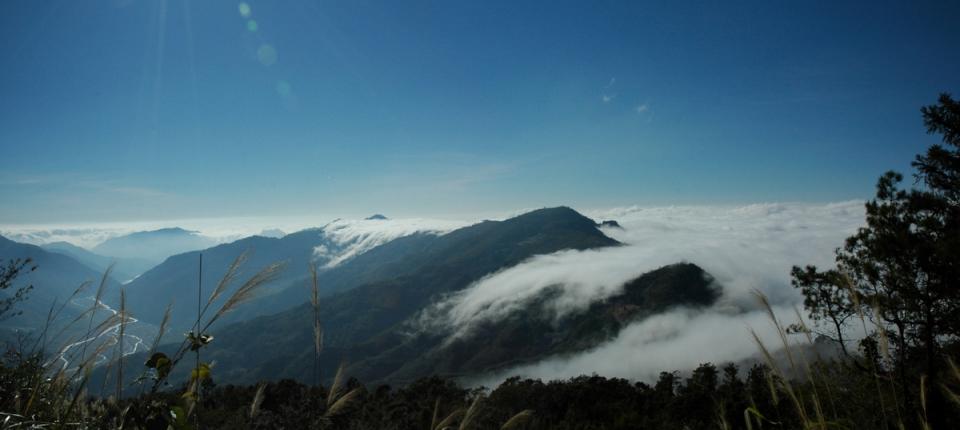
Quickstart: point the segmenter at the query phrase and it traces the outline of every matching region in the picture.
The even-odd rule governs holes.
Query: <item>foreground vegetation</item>
[[[168,319],[165,318],[145,366],[125,370],[123,351],[124,326],[130,319],[121,293],[120,311],[104,320],[94,318],[105,282],[101,282],[92,309],[72,322],[87,322],[82,339],[113,333],[115,341],[84,346],[76,366],[58,366],[44,354],[48,325],[37,340],[10,348],[0,363],[0,428],[112,428],[157,429],[220,428],[414,428],[425,429],[567,428],[752,429],[756,428],[853,429],[949,429],[960,420],[960,371],[954,358],[960,353],[960,202],[960,103],[943,94],[937,104],[922,109],[928,132],[940,135],[945,146],[935,145],[914,160],[916,187],[900,189],[901,175],[892,171],[879,179],[876,198],[866,204],[867,223],[836,252],[836,267],[823,270],[810,266],[792,268],[793,284],[805,295],[805,307],[813,326],[806,325],[798,309],[792,325],[773,313],[764,296],[758,295],[781,339],[777,345],[766,345],[754,334],[762,362],[742,369],[733,364],[703,364],[688,375],[666,372],[652,385],[596,376],[549,382],[511,378],[493,390],[460,388],[453,381],[430,377],[396,389],[387,386],[367,387],[339,371],[329,389],[317,383],[317,364],[323,347],[316,272],[312,276],[313,335],[315,358],[313,386],[287,380],[251,386],[216,386],[213,363],[202,362],[201,353],[214,338],[207,332],[220,317],[251,297],[258,287],[273,279],[280,267],[272,264],[243,283],[214,311],[210,306],[225,293],[244,257],[238,258],[198,312],[194,328],[171,356],[155,350]],[[15,261],[0,269],[0,291],[7,290],[20,271],[33,270],[29,261]],[[92,367],[111,349],[115,352],[104,374],[116,376],[96,381],[100,389],[90,388]],[[177,389],[168,384],[172,370],[191,366],[187,383]],[[0,303],[0,316],[25,297],[28,287]],[[124,372],[143,372],[132,394],[123,377]],[[842,353],[822,358],[815,353],[826,343]],[[52,308],[47,322],[54,321],[62,307]],[[88,390],[106,395],[91,397]]]
[[[365,387],[355,380],[341,381],[328,388],[286,380],[253,386],[214,385],[209,379],[203,386],[202,400],[191,406],[188,387],[125,399],[85,397],[77,398],[53,380],[34,380],[41,371],[39,360],[7,356],[0,373],[0,407],[5,413],[4,428],[265,429],[438,429],[442,428],[611,429],[647,428],[654,429],[844,428],[851,429],[922,428],[923,416],[908,417],[896,407],[896,390],[888,390],[887,381],[858,370],[869,362],[825,361],[811,364],[811,379],[782,380],[778,370],[759,364],[742,370],[732,363],[721,368],[705,363],[686,376],[665,371],[653,385],[597,376],[583,376],[564,381],[543,382],[538,380],[511,378],[491,391],[463,388],[451,381],[438,378],[421,379],[405,387]],[[923,382],[907,388],[920,401]],[[954,374],[953,387],[960,383],[960,375]],[[947,417],[957,419],[956,407]]]

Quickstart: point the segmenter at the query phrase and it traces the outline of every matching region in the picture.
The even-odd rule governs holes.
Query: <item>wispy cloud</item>
[[[616,78],[612,77],[608,83],[608,84],[603,87],[601,93],[602,93],[601,98],[602,102],[606,104],[611,102],[616,98],[616,94],[612,90],[616,82]]]
[[[470,166],[450,177],[445,178],[437,183],[439,187],[448,191],[460,191],[472,185],[499,179],[510,174],[516,170],[516,163],[491,163],[486,164]]]
[[[401,158],[397,170],[386,174],[378,179],[388,185],[394,193],[422,196],[429,196],[434,200],[437,193],[456,193],[469,191],[474,187],[502,180],[514,174],[527,161],[520,159],[501,160],[468,153],[439,153],[429,157],[419,157],[415,159]]]
[[[407,236],[418,233],[443,234],[468,224],[458,221],[418,218],[410,219],[360,220],[336,220],[323,227],[323,234],[330,242],[314,248],[314,256],[326,261],[325,267],[330,268],[381,245],[401,237]]]
[[[48,184],[67,181],[67,176],[60,174],[21,174],[6,172],[0,174],[0,186],[24,186]]]
[[[113,179],[103,179],[70,173],[36,174],[8,174],[0,174],[0,186],[22,186],[45,185],[67,192],[76,192],[70,190],[79,190],[96,191],[110,194],[137,197],[149,197],[153,198],[164,197],[176,197],[174,193],[151,187],[132,185]]]

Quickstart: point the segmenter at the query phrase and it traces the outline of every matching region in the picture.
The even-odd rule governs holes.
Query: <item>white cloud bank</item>
[[[690,370],[706,362],[719,363],[736,362],[754,355],[759,349],[749,332],[752,328],[768,348],[780,345],[779,335],[764,311],[755,310],[737,314],[714,311],[703,312],[679,309],[654,316],[625,327],[615,339],[588,351],[567,357],[553,357],[534,364],[521,366],[502,372],[483,375],[470,383],[477,385],[495,386],[507,378],[516,375],[547,380],[594,374],[651,382],[655,381],[662,371]],[[793,308],[778,306],[773,308],[779,316],[794,316]]]
[[[331,268],[351,258],[398,238],[418,233],[441,234],[463,227],[470,223],[459,221],[442,220],[418,218],[410,219],[375,219],[353,220],[336,220],[323,227],[324,236],[329,240],[328,244],[320,245],[314,249],[314,255],[319,258],[327,260],[323,267]]]
[[[515,374],[548,378],[561,378],[593,373],[649,380],[663,370],[685,370],[705,361],[722,362],[748,358],[757,351],[746,327],[755,327],[766,340],[771,341],[768,321],[758,311],[753,289],[767,294],[783,319],[794,319],[793,305],[802,304],[802,296],[789,285],[789,271],[792,265],[831,265],[834,250],[864,222],[863,202],[854,201],[828,204],[760,204],[736,207],[690,207],[628,208],[584,212],[598,221],[610,219],[618,221],[625,229],[604,228],[604,232],[627,246],[585,251],[566,251],[535,257],[519,265],[488,276],[463,291],[447,298],[426,314],[423,321],[435,327],[449,326],[453,336],[463,335],[479,322],[496,319],[520,310],[548,287],[562,291],[546,304],[559,314],[579,311],[593,302],[619,293],[624,283],[642,274],[668,264],[683,261],[695,263],[714,276],[723,289],[719,302],[704,312],[678,310],[627,326],[615,340],[574,357],[556,358],[492,377],[502,377]]]

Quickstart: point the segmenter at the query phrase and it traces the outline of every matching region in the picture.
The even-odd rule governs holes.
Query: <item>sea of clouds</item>
[[[474,325],[521,311],[547,288],[559,289],[546,305],[558,316],[586,309],[591,303],[619,293],[626,282],[661,266],[683,261],[697,264],[713,276],[722,293],[718,303],[706,310],[679,309],[628,325],[615,339],[575,356],[558,357],[487,376],[479,382],[489,386],[512,375],[555,379],[593,373],[649,381],[665,370],[689,370],[706,361],[718,363],[743,360],[758,352],[749,330],[753,328],[765,343],[777,344],[777,334],[753,292],[766,294],[780,319],[796,321],[796,308],[802,308],[802,296],[790,284],[789,272],[793,265],[813,264],[823,266],[833,264],[834,250],[864,222],[863,201],[853,201],[827,204],[782,203],[739,206],[634,207],[583,212],[597,220],[617,220],[623,228],[603,228],[603,232],[626,246],[582,251],[565,251],[534,257],[521,264],[490,275],[442,301],[423,314],[420,323],[435,327],[447,327],[451,337],[468,335]]]
[[[755,330],[764,342],[777,344],[777,334],[752,292],[759,291],[766,295],[782,320],[795,320],[795,309],[802,306],[802,295],[790,286],[789,269],[794,265],[832,265],[835,249],[864,222],[863,201],[850,201],[824,204],[779,203],[726,206],[631,207],[580,211],[596,221],[615,220],[624,228],[604,227],[603,232],[625,245],[586,251],[570,250],[534,257],[520,264],[489,275],[456,294],[447,297],[423,313],[420,322],[426,328],[442,327],[451,338],[468,335],[474,325],[521,311],[548,287],[560,291],[546,303],[557,317],[583,310],[594,302],[619,293],[626,282],[661,266],[683,261],[697,264],[713,276],[721,291],[721,299],[707,310],[676,309],[629,325],[617,337],[593,349],[572,356],[558,357],[484,376],[478,382],[490,386],[511,375],[555,379],[593,373],[651,381],[663,370],[689,370],[704,362],[740,361],[755,355],[757,348],[748,330]],[[442,234],[476,222],[422,218],[378,220],[348,220],[322,221],[322,217],[294,218],[270,217],[166,221],[161,223],[100,224],[72,226],[0,226],[0,234],[14,240],[38,244],[62,240],[89,248],[111,237],[138,231],[180,226],[224,243],[268,230],[274,235],[322,225],[330,244],[315,249],[316,256],[326,258],[328,268],[389,241],[418,232]]]

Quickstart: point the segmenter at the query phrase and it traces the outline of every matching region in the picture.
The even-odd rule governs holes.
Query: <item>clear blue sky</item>
[[[906,171],[913,156],[935,140],[924,134],[918,109],[944,91],[960,93],[960,9],[955,2],[854,2],[798,1],[716,2],[494,1],[255,1],[186,0],[10,1],[0,2],[0,201],[0,223],[27,223],[323,213],[410,215],[452,214],[565,204],[580,207],[780,201],[827,201],[869,198],[878,175],[891,168]]]

